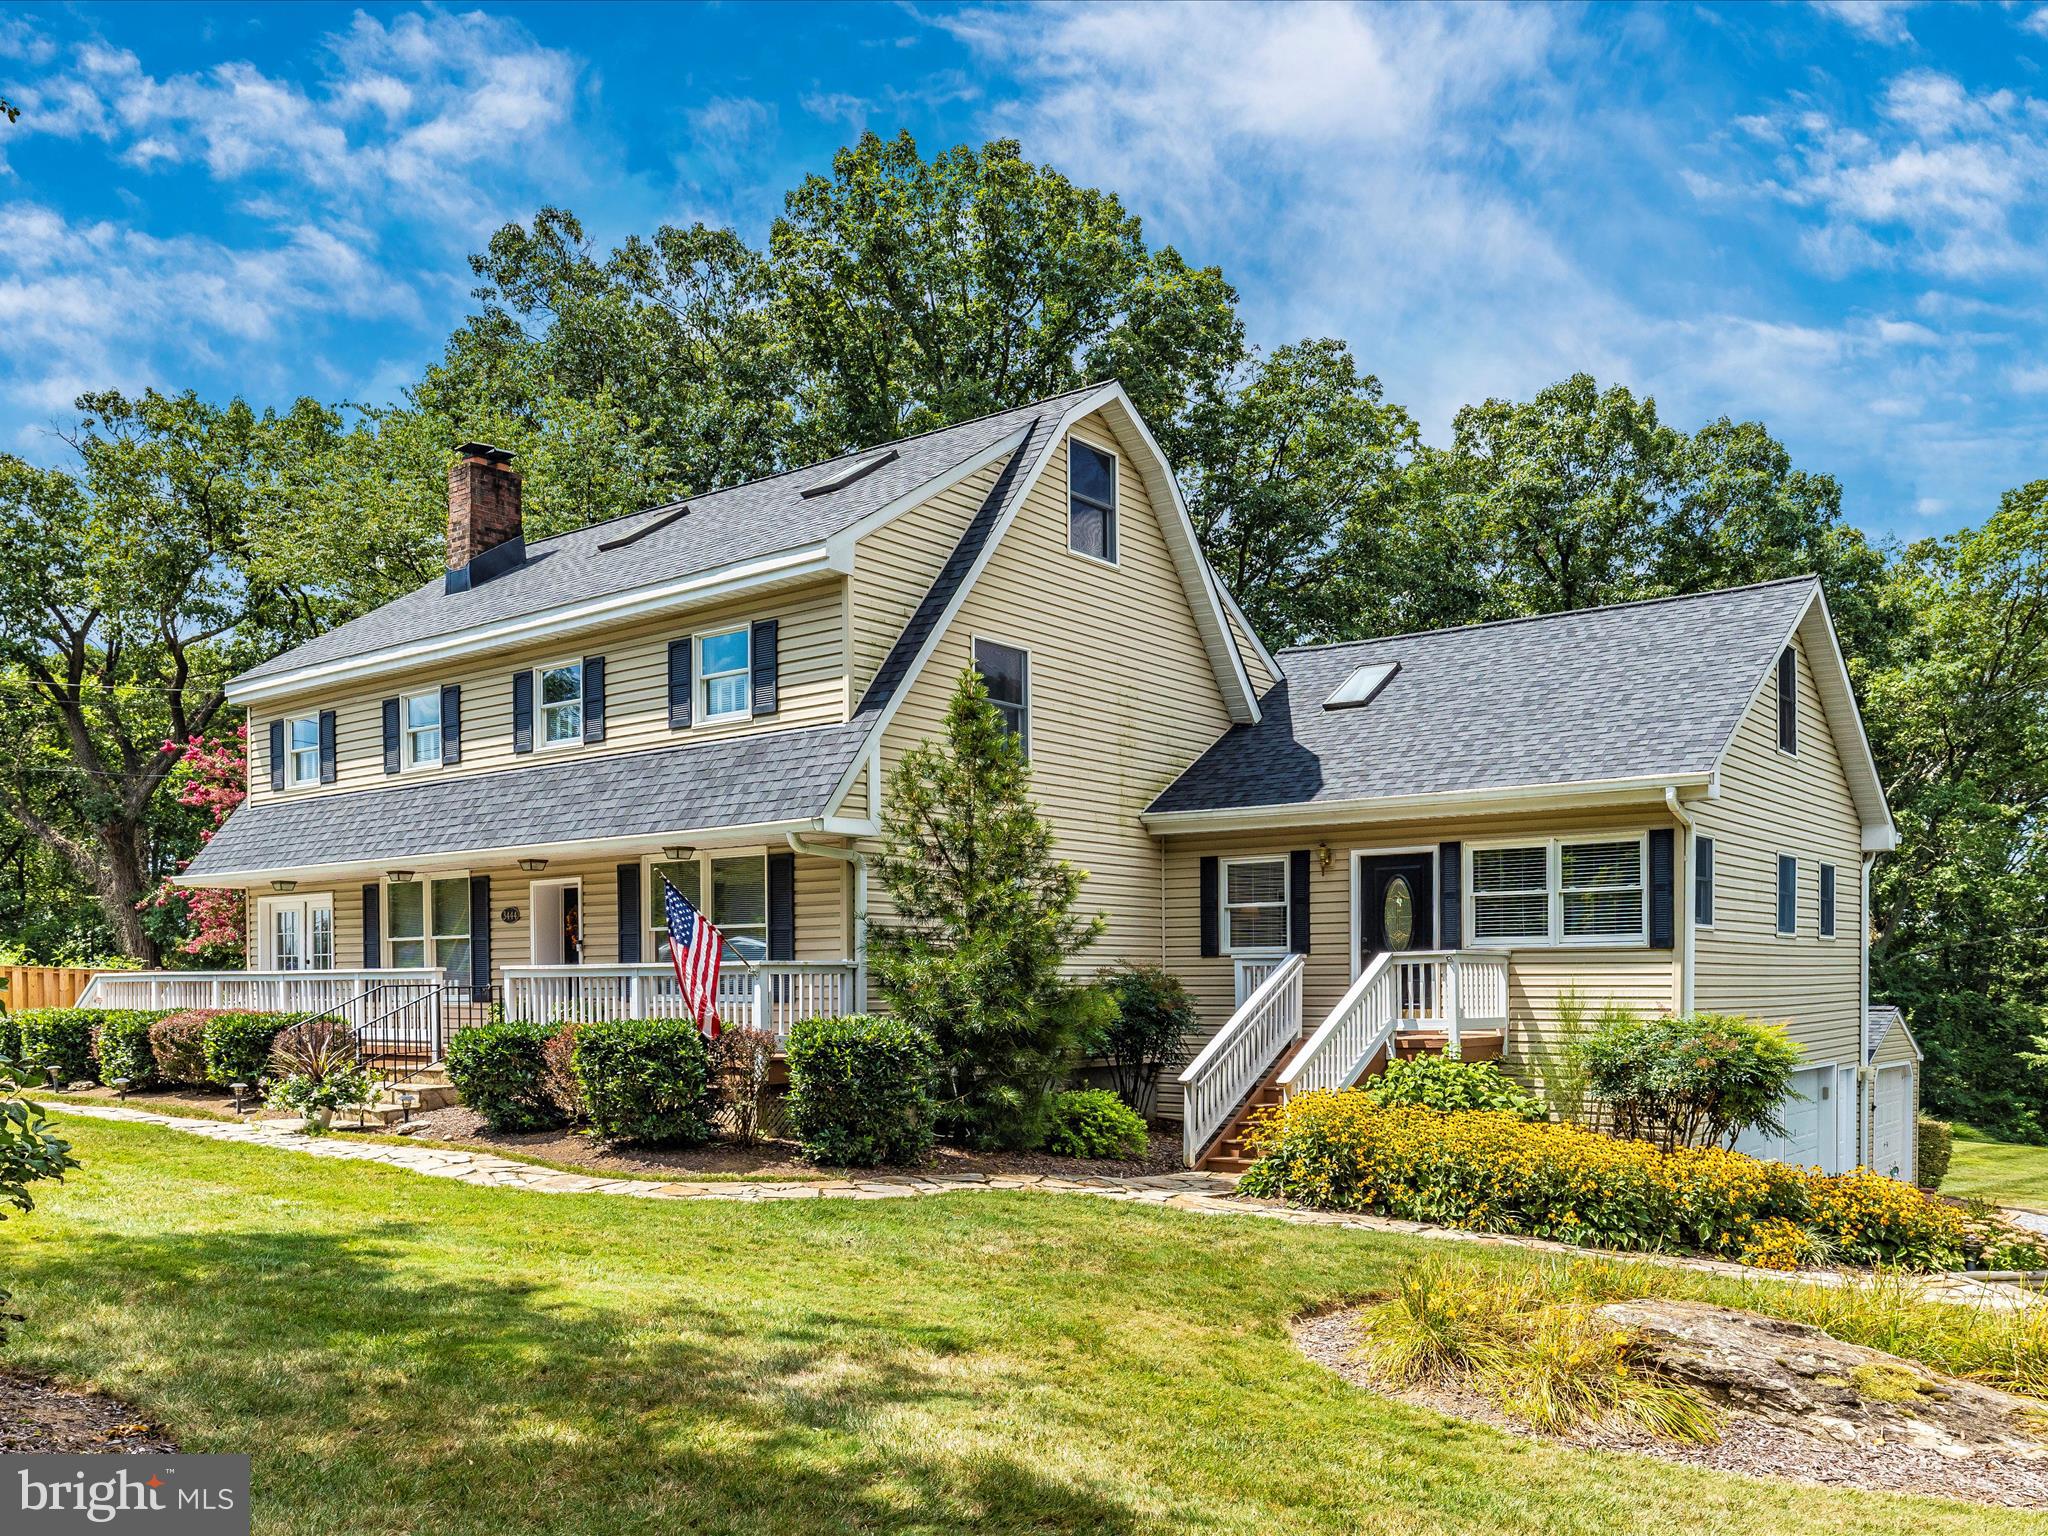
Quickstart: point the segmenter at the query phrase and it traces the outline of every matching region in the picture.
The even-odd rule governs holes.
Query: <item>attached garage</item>
[[[1909,1062],[1877,1068],[1873,1075],[1871,1095],[1872,1119],[1870,1166],[1878,1172],[1893,1178],[1912,1180],[1915,1172],[1914,1122],[1914,1068]]]
[[[1782,1137],[1747,1133],[1736,1144],[1738,1151],[1803,1167],[1819,1167],[1831,1173],[1842,1169],[1840,1113],[1844,1098],[1837,1091],[1839,1073],[1833,1063],[1801,1070],[1792,1076],[1791,1093],[1780,1112],[1787,1132]]]

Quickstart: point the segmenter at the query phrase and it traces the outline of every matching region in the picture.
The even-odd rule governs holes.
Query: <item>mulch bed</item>
[[[2048,1510],[2048,1473],[2041,1467],[1982,1455],[1964,1460],[1901,1445],[1872,1446],[1845,1444],[1735,1413],[1722,1417],[1720,1442],[1701,1446],[1664,1440],[1628,1426],[1588,1427],[1566,1435],[1549,1436],[1507,1416],[1480,1394],[1456,1385],[1426,1386],[1388,1392],[1355,1357],[1359,1342],[1356,1309],[1297,1319],[1292,1332],[1301,1352],[1354,1385],[1450,1417],[1481,1422],[1519,1436],[1588,1449],[1629,1452],[1718,1471],[1830,1487],[1936,1496],[2022,1509]]]
[[[207,1087],[184,1086],[129,1091],[124,1101],[115,1089],[96,1085],[78,1090],[67,1089],[55,1095],[47,1095],[37,1089],[37,1096],[50,1097],[53,1102],[82,1101],[119,1104],[124,1102],[129,1107],[161,1113],[175,1113],[181,1110],[197,1111],[225,1118],[235,1118],[233,1096],[229,1091]],[[245,1099],[245,1108],[253,1108],[261,1101]]]
[[[160,1428],[144,1421],[134,1407],[102,1394],[70,1388],[42,1378],[0,1369],[0,1454],[46,1453],[69,1454],[121,1453],[134,1454],[176,1452],[176,1442]]]
[[[477,1113],[459,1105],[413,1115],[408,1125],[390,1128],[405,1134],[510,1155],[522,1155],[589,1169],[594,1174],[652,1174],[684,1179],[692,1175],[742,1175],[764,1179],[814,1178],[837,1173],[806,1161],[794,1141],[770,1140],[752,1148],[715,1142],[691,1148],[610,1147],[570,1130],[498,1135],[486,1129]],[[931,1174],[1048,1175],[1064,1177],[1157,1175],[1184,1171],[1180,1136],[1153,1132],[1146,1157],[1134,1160],[1087,1160],[1032,1153],[976,1153],[941,1145],[918,1171]]]

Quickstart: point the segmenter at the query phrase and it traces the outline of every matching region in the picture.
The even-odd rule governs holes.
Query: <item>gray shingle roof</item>
[[[577,756],[478,775],[453,775],[415,784],[243,804],[187,869],[185,877],[202,881],[243,874],[264,875],[373,860],[390,867],[402,860],[488,849],[527,848],[620,837],[654,838],[689,831],[813,819],[828,813],[831,794],[868,734],[867,722],[850,722],[628,753]]]
[[[1088,389],[1081,390],[688,500],[689,512],[623,547],[605,551],[598,546],[631,533],[639,522],[651,525],[674,510],[668,506],[534,542],[524,563],[465,592],[447,594],[440,579],[246,671],[242,678],[257,679],[449,634],[817,543],[980,454],[1020,429],[1058,416]],[[831,481],[843,468],[892,447],[897,458],[838,490],[806,498],[803,490]]]
[[[1709,771],[1818,584],[1804,577],[1724,591],[1361,642],[1283,651],[1277,657],[1284,679],[1262,699],[1263,720],[1231,729],[1155,800],[1153,812],[1204,811],[1508,789]],[[1325,710],[1323,701],[1362,664],[1398,661],[1400,670],[1365,707]]]

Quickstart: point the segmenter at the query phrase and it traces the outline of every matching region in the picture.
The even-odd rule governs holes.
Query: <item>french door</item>
[[[263,897],[258,903],[258,969],[277,971],[328,970],[335,966],[332,898],[328,895]]]

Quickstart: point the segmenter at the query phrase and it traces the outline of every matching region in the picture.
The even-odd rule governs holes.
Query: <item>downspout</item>
[[[867,994],[868,866],[865,854],[856,849],[836,845],[812,844],[799,832],[790,832],[786,834],[787,845],[798,854],[836,859],[852,866],[854,889],[853,935],[853,961],[855,965],[854,994],[855,1012],[867,1012]]]
[[[1696,878],[1693,868],[1696,835],[1694,822],[1681,805],[1676,786],[1666,785],[1664,795],[1667,810],[1685,833],[1684,859],[1685,885],[1681,887],[1674,870],[1674,909],[1681,922],[1680,989],[1680,1014],[1689,1017],[1695,1010],[1695,935],[1693,902],[1689,899],[1687,889]]]

